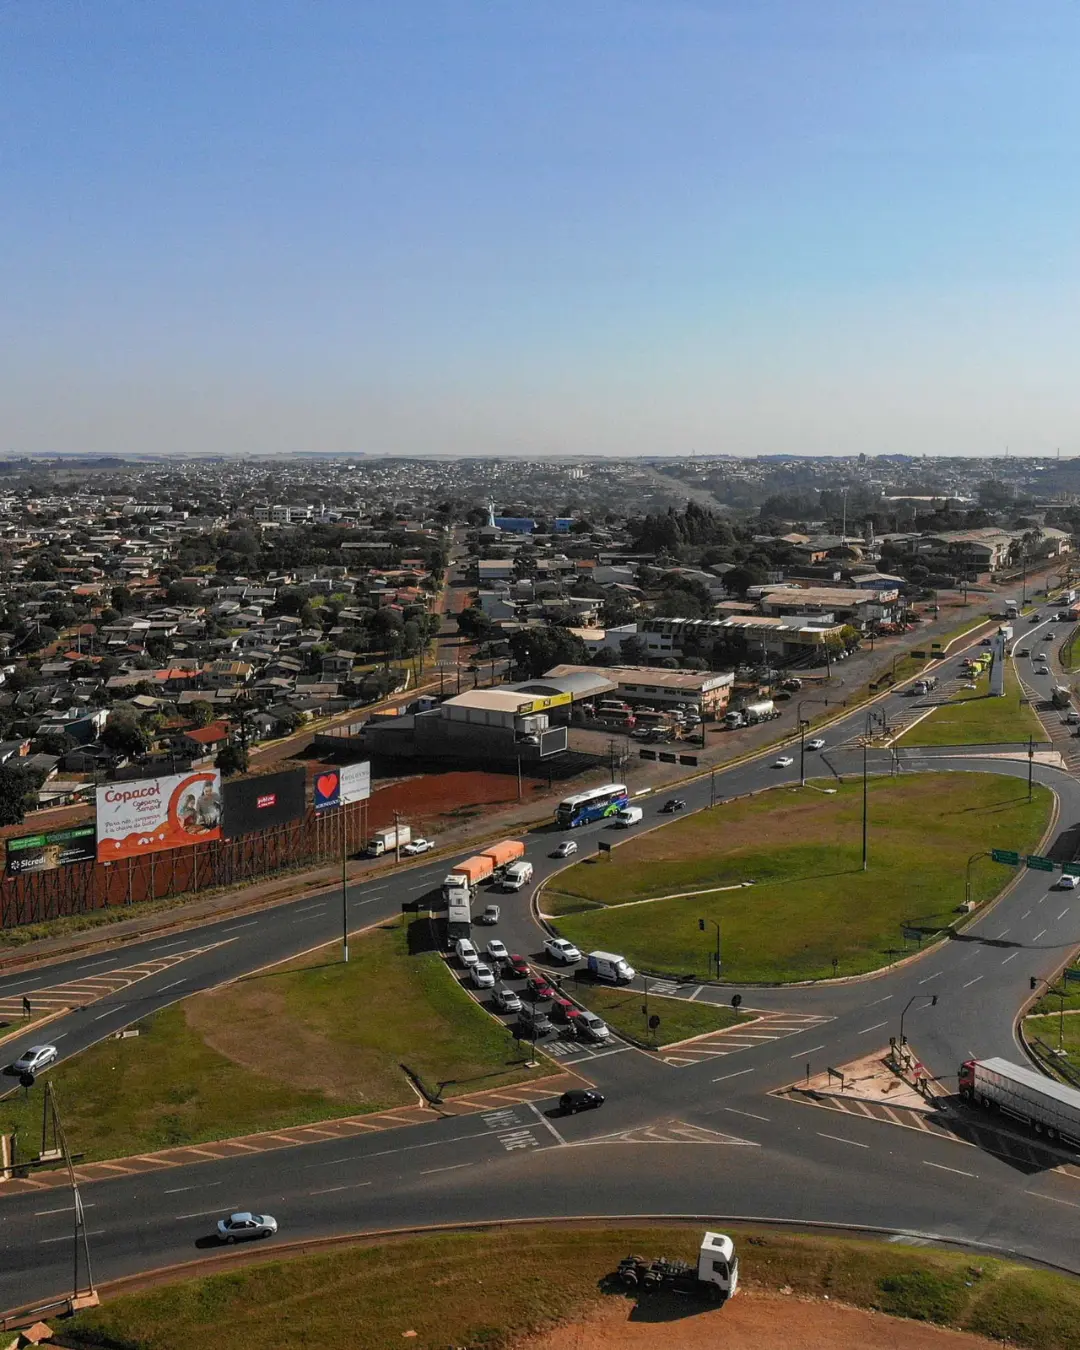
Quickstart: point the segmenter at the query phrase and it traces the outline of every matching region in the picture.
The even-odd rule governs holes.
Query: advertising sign
[[[6,844],[6,871],[8,875],[41,872],[72,864],[96,860],[96,833],[94,824],[85,824],[29,836],[7,839]]]
[[[247,779],[236,779],[226,782],[223,789],[223,833],[227,840],[302,818],[305,808],[306,773],[303,767]]]
[[[106,862],[141,856],[154,851],[221,839],[222,794],[220,772],[214,769],[109,784],[96,788],[98,860]]]
[[[316,812],[369,799],[371,792],[370,761],[365,761],[356,764],[321,770],[316,776],[314,782],[314,804]]]

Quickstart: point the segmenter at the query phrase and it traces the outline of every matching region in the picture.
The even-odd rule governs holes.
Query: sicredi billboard
[[[96,860],[96,833],[94,824],[86,824],[29,836],[7,839],[6,844],[6,872],[10,875],[41,872],[72,864]]]
[[[140,856],[155,851],[221,839],[222,798],[220,774],[216,769],[108,784],[96,789],[98,860],[106,862]]]
[[[306,775],[303,767],[252,778],[226,781],[223,791],[223,832],[228,839],[291,822],[302,817],[305,811]]]

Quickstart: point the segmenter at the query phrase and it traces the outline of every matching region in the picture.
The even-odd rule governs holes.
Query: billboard
[[[291,822],[304,816],[306,801],[306,772],[301,767],[253,778],[232,780],[225,783],[223,790],[223,836],[228,839]]]
[[[91,823],[28,836],[8,839],[6,843],[6,871],[8,875],[41,872],[72,864],[96,860],[96,827]]]
[[[107,862],[140,856],[154,851],[221,839],[222,798],[220,772],[215,768],[98,786],[96,794],[98,861]]]
[[[314,803],[316,812],[369,799],[371,792],[370,761],[365,761],[356,764],[322,770],[316,776],[314,782]]]

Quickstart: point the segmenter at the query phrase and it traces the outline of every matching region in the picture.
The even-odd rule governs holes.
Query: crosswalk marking
[[[830,1016],[747,1010],[754,1014],[754,1021],[742,1023],[683,1042],[672,1045],[662,1057],[665,1064],[679,1068],[706,1062],[719,1057],[760,1047],[832,1020]]]

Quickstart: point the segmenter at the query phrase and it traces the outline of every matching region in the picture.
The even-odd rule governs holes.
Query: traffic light
[[[938,999],[938,995],[934,994],[931,999],[931,1007],[936,1006]]]
[[[1032,991],[1036,990],[1038,985],[1038,979],[1034,976],[1030,976],[1030,987]]]
[[[698,922],[699,926],[699,931],[705,931],[706,925],[704,918],[699,918]]]

